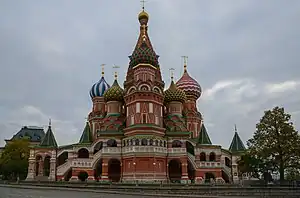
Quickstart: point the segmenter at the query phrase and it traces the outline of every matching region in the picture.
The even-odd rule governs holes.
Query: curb
[[[168,194],[154,194],[146,193],[140,192],[142,193],[130,192],[111,191],[103,190],[98,190],[77,188],[61,187],[38,186],[28,185],[8,184],[0,184],[0,187],[12,188],[27,189],[47,190],[58,190],[83,192],[100,193],[112,194],[121,195],[128,195],[139,196],[144,195],[142,196],[161,197],[167,197],[171,198],[177,197],[196,198],[217,198],[220,196],[216,196],[192,195],[188,195]]]

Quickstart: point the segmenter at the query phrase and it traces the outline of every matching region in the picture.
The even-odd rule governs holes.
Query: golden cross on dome
[[[113,69],[115,69],[116,70],[120,68],[119,66],[115,65],[114,64]],[[114,74],[115,79],[117,79],[117,75],[118,75],[117,71],[115,71]]]
[[[101,64],[102,70],[102,76],[104,76],[104,66],[107,64]]]
[[[170,68],[169,70],[171,73],[171,79],[173,82],[174,76],[174,71],[175,69],[174,68]]]
[[[140,2],[142,3],[142,8],[144,12],[145,5],[145,2],[148,2],[145,0],[141,0]]]
[[[51,118],[49,118],[49,126],[51,126]]]
[[[186,70],[187,64],[188,56],[182,56],[184,63],[184,72],[186,72],[187,68]]]
[[[235,129],[235,133],[237,133],[237,128],[236,124],[234,125]]]

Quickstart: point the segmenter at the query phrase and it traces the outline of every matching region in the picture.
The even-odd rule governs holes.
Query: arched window
[[[172,148],[181,148],[182,146],[182,142],[178,140],[174,140],[172,143]]]
[[[216,161],[216,156],[214,152],[211,152],[209,156],[209,161]]]
[[[78,150],[78,158],[89,158],[89,152],[86,148],[82,148]]]
[[[203,152],[201,152],[200,155],[200,161],[206,161],[206,154]]]
[[[147,139],[143,138],[141,142],[142,146],[146,146],[147,144]]]
[[[139,146],[139,139],[135,139],[135,145],[138,146]]]
[[[107,141],[107,147],[117,147],[117,141],[113,139],[111,139]]]
[[[149,142],[150,146],[152,146],[154,142],[153,139],[149,139],[151,140]]]

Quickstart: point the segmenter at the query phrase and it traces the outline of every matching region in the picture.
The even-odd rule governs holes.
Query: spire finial
[[[171,74],[171,81],[173,81],[174,77],[174,71],[175,69],[174,68],[170,68],[169,70]]]
[[[116,70],[121,67],[118,67],[120,66],[115,65],[114,64],[113,69],[115,69],[114,76],[116,80],[117,78],[118,74]]]
[[[86,122],[88,122],[88,117],[85,117]]]
[[[142,0],[140,1],[142,4],[142,9],[144,12],[145,8],[145,4],[146,0]]]
[[[237,128],[236,124],[234,125],[235,129],[234,127],[235,133],[237,133]]]
[[[51,118],[49,118],[49,127],[51,127]]]
[[[184,72],[188,71],[187,70],[187,64],[188,56],[182,56],[184,63]]]
[[[102,77],[104,77],[104,68],[105,64],[101,64],[102,70]]]

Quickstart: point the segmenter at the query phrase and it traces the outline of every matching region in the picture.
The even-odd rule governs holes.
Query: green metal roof
[[[48,129],[44,137],[39,146],[42,147],[44,147],[57,148],[58,146],[55,138],[50,125],[49,125]]]
[[[229,149],[231,152],[237,152],[246,150],[246,149],[242,141],[237,132],[236,127],[235,128],[235,133],[231,143]]]
[[[210,139],[205,126],[203,125],[205,124],[202,124],[200,132],[198,138],[198,144],[209,145],[213,144],[212,143]]]
[[[93,142],[93,136],[88,122],[86,122],[86,125],[82,133],[81,137],[79,141],[80,144],[88,144]]]

